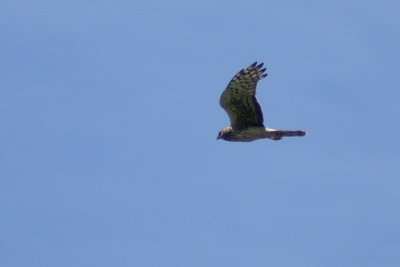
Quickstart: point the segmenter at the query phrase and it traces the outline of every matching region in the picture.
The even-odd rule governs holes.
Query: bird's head
[[[217,140],[220,139],[222,139],[227,140],[229,137],[232,130],[232,127],[227,127],[225,128],[219,132],[218,137],[217,135]]]

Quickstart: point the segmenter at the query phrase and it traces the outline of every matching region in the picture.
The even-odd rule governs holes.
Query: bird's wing
[[[260,126],[264,127],[263,122],[263,115],[261,107],[256,98],[256,90],[257,82],[267,76],[267,74],[263,74],[266,69],[262,69],[263,63],[257,65],[257,62],[255,62],[246,69],[243,69],[234,76],[221,96],[220,101],[221,107],[228,113],[231,123],[232,128],[237,129],[242,129],[254,126]]]

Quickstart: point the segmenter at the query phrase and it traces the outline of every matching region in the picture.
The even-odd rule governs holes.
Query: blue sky
[[[400,266],[400,154],[399,135],[400,3],[396,1],[73,1],[5,1],[0,12],[1,43],[0,140],[0,243],[0,266]],[[279,141],[261,140],[250,143],[233,143],[215,140],[218,132],[229,124],[228,117],[218,104],[220,95],[231,78],[256,60],[266,64],[269,76],[258,84],[258,94],[269,128],[304,129],[309,133],[305,138],[290,138]]]

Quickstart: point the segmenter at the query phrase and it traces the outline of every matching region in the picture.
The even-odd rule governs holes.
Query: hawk
[[[220,101],[220,105],[227,113],[230,119],[231,126],[225,128],[219,132],[217,139],[222,139],[228,141],[234,141],[249,142],[254,140],[267,138],[275,140],[279,140],[287,136],[305,136],[307,132],[300,130],[293,131],[291,130],[281,130],[266,128],[264,125],[263,113],[260,105],[256,97],[256,90],[257,82],[268,76],[265,72],[266,68],[262,68],[264,63],[257,65],[256,61],[246,69],[243,69],[234,76],[221,96]]]

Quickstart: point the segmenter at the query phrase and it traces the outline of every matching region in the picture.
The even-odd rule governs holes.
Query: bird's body
[[[278,130],[265,127],[263,115],[261,107],[256,98],[256,90],[257,82],[267,76],[267,74],[263,74],[266,69],[262,69],[263,63],[257,65],[257,61],[246,69],[242,69],[239,73],[234,76],[221,96],[220,103],[221,107],[225,109],[230,118],[231,126],[227,127],[220,131],[217,139],[223,139],[227,141],[234,141],[249,142],[254,140],[267,138],[275,140],[279,140],[286,136],[304,136],[306,133],[300,130],[295,131],[287,130]]]
[[[225,128],[220,132],[221,138],[227,141],[235,141],[248,142],[253,141],[259,139],[263,139],[267,138],[275,140],[279,140],[286,136],[304,136],[305,132],[300,130],[296,131],[284,130],[279,130],[262,127],[251,127],[244,129],[234,129],[230,126]]]

